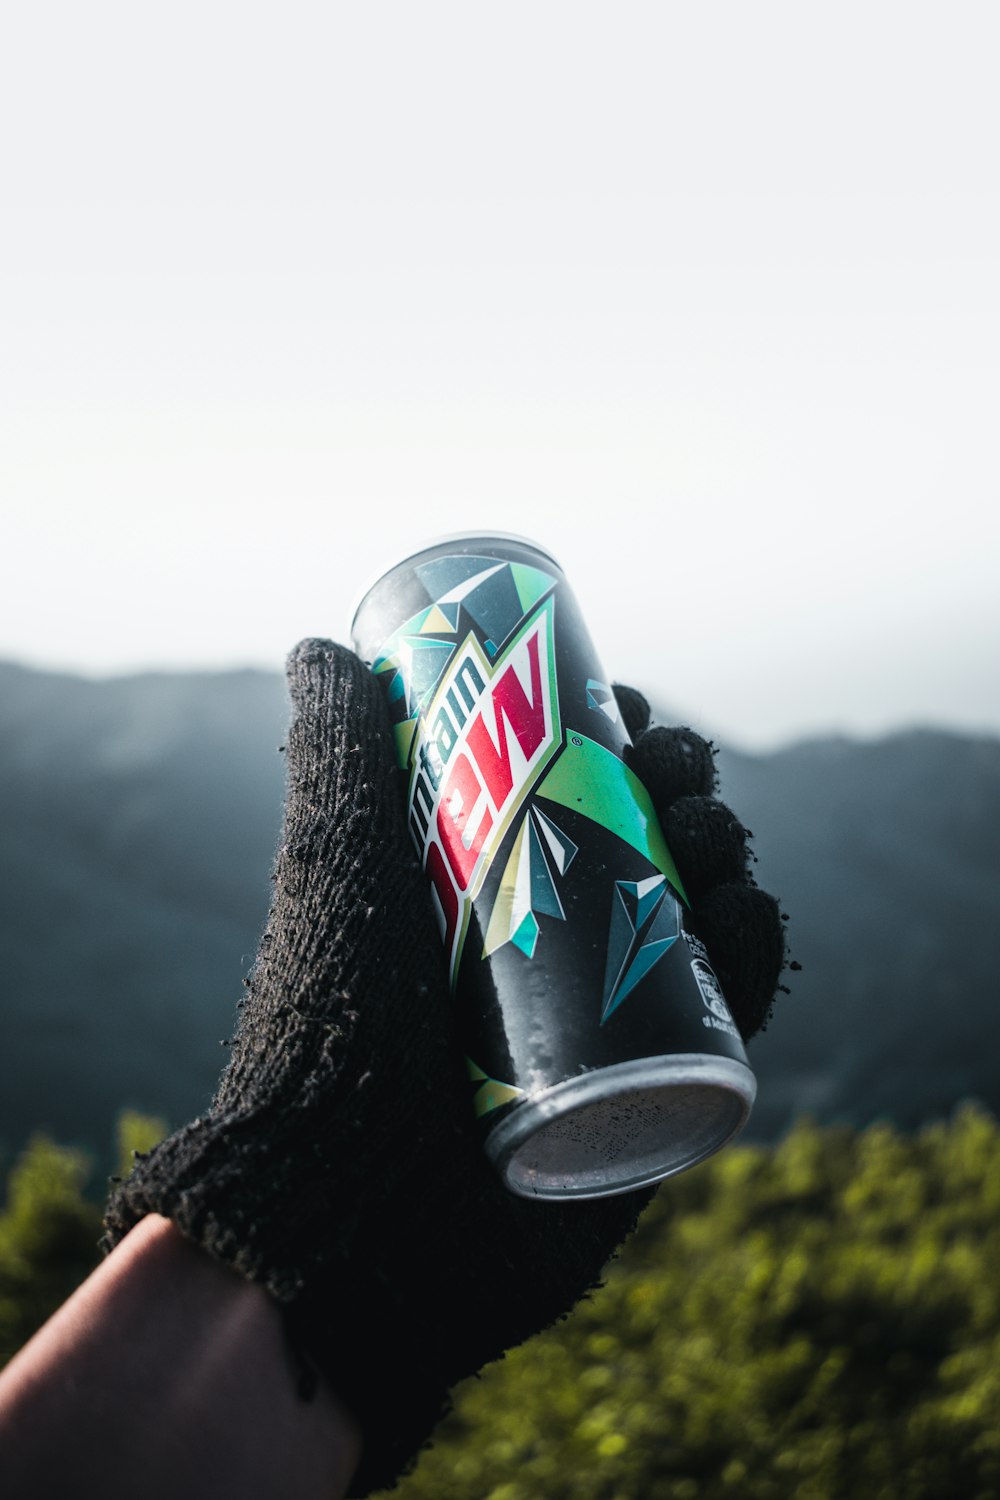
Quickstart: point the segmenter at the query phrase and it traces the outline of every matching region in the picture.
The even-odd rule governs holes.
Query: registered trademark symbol
[[[584,741],[578,736],[574,735],[571,738],[571,743],[576,747],[581,747]]]

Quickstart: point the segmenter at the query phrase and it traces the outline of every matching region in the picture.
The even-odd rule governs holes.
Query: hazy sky
[[[9,7],[0,43],[0,499],[0,655],[99,674],[151,666],[277,665],[302,634],[346,635],[352,600],[372,575],[425,537],[478,526],[534,535],[565,563],[611,676],[635,682],[732,742],[752,747],[833,729],[870,733],[917,721],[1000,730],[997,662],[1000,361],[1000,92],[995,84],[999,18],[993,5],[801,4],[253,5],[46,5]]]

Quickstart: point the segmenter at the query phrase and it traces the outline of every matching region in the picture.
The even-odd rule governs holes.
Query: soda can
[[[385,690],[404,789],[407,825],[431,886],[467,1059],[473,1112],[488,1154],[513,1193],[544,1199],[592,1198],[627,1191],[678,1173],[711,1155],[743,1128],[757,1085],[704,947],[683,928],[685,893],[649,797],[628,761],[629,736],[565,575],[551,554],[523,538],[492,534],[445,539],[400,562],[368,589],[353,619],[353,644]]]

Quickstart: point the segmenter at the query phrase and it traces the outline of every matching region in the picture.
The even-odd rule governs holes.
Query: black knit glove
[[[425,880],[407,838],[383,699],[374,678],[351,652],[323,641],[305,641],[291,655],[288,672],[294,713],[287,746],[288,794],[272,907],[226,1072],[210,1110],[142,1158],[108,1203],[106,1249],[148,1212],[165,1214],[208,1253],[266,1288],[283,1305],[296,1347],[319,1366],[360,1421],[364,1455],[350,1494],[362,1495],[393,1482],[414,1458],[442,1413],[450,1386],[567,1312],[591,1288],[649,1197],[648,1191],[594,1201],[536,1202],[510,1195],[488,1162],[472,1128],[467,1078],[454,1030],[443,953]],[[689,730],[641,732],[649,713],[639,694],[618,690],[625,721],[636,740],[633,764],[653,795],[693,904],[692,926],[705,942],[744,1038],[756,1031],[769,1010],[783,961],[783,930],[776,904],[747,880],[746,834],[728,811],[710,798],[715,776],[710,748]]]

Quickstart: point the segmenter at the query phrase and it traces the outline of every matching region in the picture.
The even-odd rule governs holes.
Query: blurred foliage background
[[[775,1146],[739,1145],[661,1188],[630,1244],[609,1269],[605,1286],[562,1324],[528,1343],[456,1391],[454,1408],[396,1500],[827,1500],[849,1496],[880,1500],[993,1500],[1000,1492],[1000,1130],[992,1115],[971,1106],[910,1136],[882,1123],[861,1131],[802,1120]],[[0,1361],[8,1358],[94,1264],[100,1213],[86,1193],[86,1158],[36,1136],[10,1174],[0,1225]],[[163,1133],[163,1121],[129,1112],[118,1122],[121,1170]]]
[[[744,1143],[661,1189],[636,1238],[610,1270],[605,1288],[559,1326],[455,1393],[455,1409],[397,1500],[712,1500],[716,1498],[1000,1500],[998,1350],[1000,1079],[991,1047],[996,985],[992,943],[1000,840],[1000,738],[923,727],[864,742],[832,735],[759,755],[722,749],[720,793],[753,830],[758,882],[788,900],[793,954],[804,966],[776,1022],[752,1047],[759,1096]],[[99,682],[0,663],[0,903],[4,985],[0,1085],[0,1182],[11,1173],[0,1221],[0,1360],[7,1358],[95,1263],[103,1183],[166,1128],[200,1113],[212,1097],[243,976],[257,947],[281,810],[287,701],[278,673],[153,673]],[[952,1113],[969,1098],[984,1109]]]
[[[0,1215],[0,1366],[6,1363],[97,1264],[104,1184],[96,1177],[91,1160],[80,1151],[59,1146],[40,1133],[33,1138],[8,1175],[4,1207]],[[135,1151],[147,1151],[167,1133],[166,1121],[130,1110],[120,1113],[117,1128],[118,1175],[130,1172]]]

